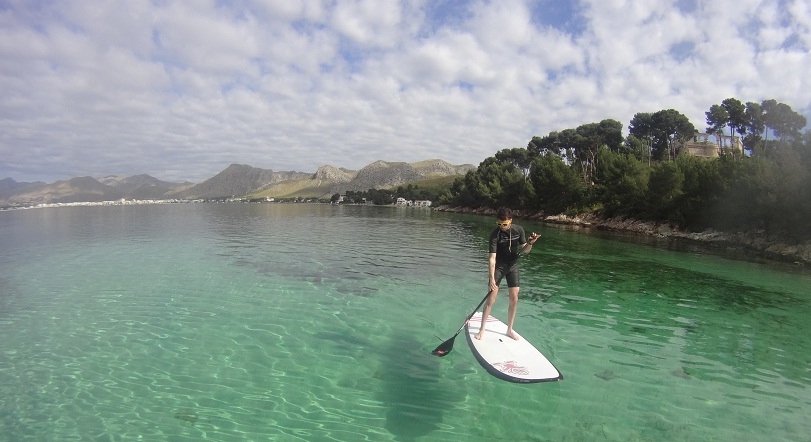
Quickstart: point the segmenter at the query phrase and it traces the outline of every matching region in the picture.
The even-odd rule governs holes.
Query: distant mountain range
[[[462,175],[476,167],[472,165],[452,165],[442,160],[435,159],[412,163],[376,161],[357,171],[327,165],[319,168],[315,173],[276,171],[237,164],[232,164],[216,175],[198,184],[188,182],[182,183],[165,182],[145,174],[126,177],[108,176],[98,179],[90,177],[78,177],[48,184],[43,182],[21,183],[9,178],[0,180],[0,207],[21,206],[49,203],[95,202],[125,199],[145,200],[156,199],[209,199],[233,197],[305,197],[322,198],[348,191],[391,188],[429,178]]]

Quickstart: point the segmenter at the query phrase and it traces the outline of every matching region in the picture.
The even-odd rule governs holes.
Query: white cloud
[[[337,32],[342,35],[361,45],[369,47],[391,47],[398,41],[399,37],[398,31],[401,24],[401,12],[399,2],[395,1],[367,0],[348,0],[336,3],[331,22]]]
[[[288,23],[299,20],[307,20],[313,22],[323,22],[326,13],[324,9],[326,2],[322,0],[257,0],[251,2],[253,9],[261,12],[264,19],[272,24],[283,23]]]
[[[718,0],[680,9],[671,2],[640,2],[617,0],[582,0],[566,20],[556,15],[573,8],[564,1],[321,1],[317,0],[233,1],[67,1],[44,4],[13,0],[0,9],[0,177],[51,181],[75,176],[148,173],[161,179],[201,181],[235,162],[277,170],[313,171],[324,163],[357,169],[377,159],[406,162],[438,157],[457,164],[479,162],[502,148],[525,146],[531,137],[611,117],[626,125],[634,113],[674,108],[686,114],[701,129],[706,109],[731,95],[746,102],[775,98],[800,111],[811,111],[810,71],[811,21],[807,1],[787,0],[783,6],[757,0]]]

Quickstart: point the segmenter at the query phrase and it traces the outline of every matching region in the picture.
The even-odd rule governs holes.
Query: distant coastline
[[[136,205],[165,204],[203,202],[198,200],[188,200],[170,199],[168,200],[124,200],[110,201],[88,202],[74,202],[52,203],[42,203],[27,205],[4,207],[0,207],[0,211],[27,210],[41,208],[70,207],[85,206],[113,206]]]
[[[712,230],[700,232],[686,232],[668,224],[647,222],[624,218],[602,218],[593,214],[585,214],[572,216],[562,215],[546,215],[542,213],[515,211],[517,218],[534,220],[547,224],[579,229],[592,229],[626,233],[658,240],[669,240],[690,242],[704,246],[729,257],[742,256],[749,258],[755,257],[775,261],[791,263],[801,266],[811,265],[811,241],[799,243],[782,238],[771,237],[759,231],[747,232],[723,232]],[[447,206],[439,206],[432,209],[438,211],[487,215],[494,215],[496,210],[488,208],[473,209]]]
[[[357,171],[327,165],[320,167],[316,173],[291,172],[257,168],[242,164],[232,164],[216,175],[198,184],[165,182],[145,174],[123,177],[110,175],[99,179],[91,177],[76,177],[68,180],[51,183],[22,183],[10,178],[0,180],[0,207],[17,207],[88,201],[105,205],[113,204],[117,201],[220,200],[231,198],[303,200],[314,199],[329,200],[333,195],[375,189],[389,189],[414,183],[448,177],[460,176],[476,168],[472,164],[454,165],[439,159],[431,159],[412,163],[376,161]]]

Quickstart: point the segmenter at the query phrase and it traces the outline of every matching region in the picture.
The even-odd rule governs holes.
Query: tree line
[[[685,115],[673,109],[636,113],[630,121],[628,136],[622,136],[622,123],[611,119],[533,137],[525,148],[506,148],[487,158],[474,170],[454,181],[449,194],[441,196],[440,204],[471,208],[507,206],[516,209],[540,212],[547,215],[593,213],[606,217],[625,217],[646,221],[667,222],[686,230],[700,231],[709,228],[727,231],[756,229],[797,239],[811,239],[811,138],[811,131],[802,132],[808,121],[788,105],[774,100],[744,103],[734,98],[712,105],[706,113],[706,132],[718,140],[718,158],[704,158],[688,154],[684,145],[696,137],[698,131]],[[742,150],[721,140],[740,138]]]
[[[343,196],[343,203],[348,204],[366,204],[385,205],[394,204],[398,197],[413,201],[421,200],[438,201],[448,201],[450,196],[449,190],[440,188],[420,186],[416,184],[408,184],[392,189],[370,189],[366,191],[353,191],[347,190]],[[330,199],[330,203],[337,203],[342,196],[336,192]]]

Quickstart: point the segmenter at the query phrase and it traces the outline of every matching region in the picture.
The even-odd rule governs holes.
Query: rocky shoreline
[[[518,210],[514,212],[516,218],[533,220],[554,225],[566,226],[579,229],[593,229],[628,233],[655,239],[691,242],[721,252],[726,255],[736,255],[751,258],[756,257],[775,261],[788,262],[803,266],[811,264],[811,241],[799,243],[771,236],[761,231],[743,232],[723,232],[712,230],[700,232],[686,232],[668,224],[646,222],[624,218],[602,218],[593,214],[586,214],[573,216],[561,215],[549,215]],[[438,206],[433,210],[449,212],[477,214],[495,216],[495,209],[474,209],[445,206]]]

